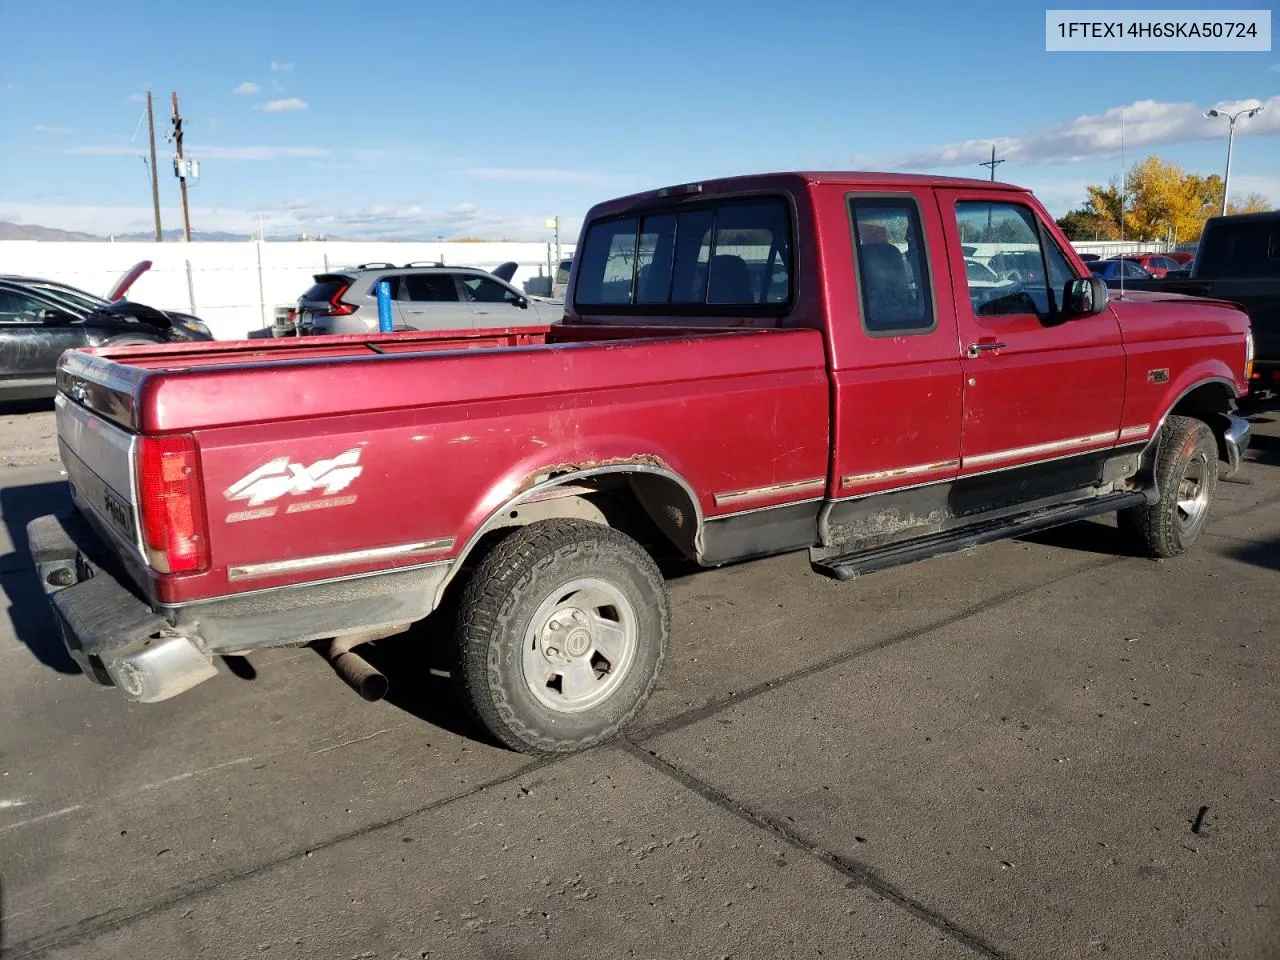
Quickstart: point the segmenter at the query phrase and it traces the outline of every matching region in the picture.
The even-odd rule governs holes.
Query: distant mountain
[[[154,242],[154,231],[138,231],[126,234],[117,234],[110,237],[27,224],[0,221],[0,240],[81,241]],[[217,242],[247,242],[255,239],[255,235],[217,231],[197,231],[192,232],[192,241]],[[383,243],[396,242],[428,242],[436,238],[377,237],[345,237],[334,235],[310,239],[335,241],[358,240]],[[183,240],[182,230],[178,228],[162,231],[165,242],[179,242]],[[295,242],[299,240],[298,235],[268,235],[264,238],[268,242]],[[491,242],[482,238],[468,237],[456,237],[447,241],[452,243]],[[504,239],[497,242],[508,242]]]
[[[0,240],[31,240],[54,241],[90,241],[105,239],[90,234],[68,231],[36,225],[22,224],[0,221]]]

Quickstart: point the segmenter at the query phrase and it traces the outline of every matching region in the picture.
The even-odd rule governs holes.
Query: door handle
[[[967,356],[972,359],[978,357],[983,351],[995,351],[1006,347],[1005,343],[985,340],[984,341],[969,344],[967,350]]]

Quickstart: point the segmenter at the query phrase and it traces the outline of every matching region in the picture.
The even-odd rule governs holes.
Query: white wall
[[[292,306],[316,273],[365,262],[385,261],[397,264],[425,261],[491,269],[510,260],[520,264],[513,281],[518,288],[530,279],[547,274],[549,243],[352,242],[111,242],[0,241],[0,273],[36,276],[67,283],[103,295],[123,272],[141,260],[153,260],[153,265],[128,292],[129,299],[160,308],[193,313],[205,321],[218,339],[234,339],[271,325],[275,306]],[[569,257],[575,246],[562,244],[562,256]]]
[[[1156,241],[1073,241],[1072,246],[1080,253],[1087,253],[1096,254],[1104,258],[1126,254],[1137,254],[1144,253],[1165,252],[1170,248],[1167,243]]]

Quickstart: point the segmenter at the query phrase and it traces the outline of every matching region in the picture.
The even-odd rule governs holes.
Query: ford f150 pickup
[[[572,751],[611,737],[639,711],[658,678],[669,636],[669,602],[654,552],[675,550],[704,567],[803,549],[817,569],[841,579],[1074,520],[1113,512],[1155,558],[1188,549],[1204,527],[1220,474],[1237,471],[1250,429],[1231,411],[1248,384],[1251,344],[1247,315],[1230,304],[1154,293],[1112,302],[1028,191],[987,181],[862,173],[786,173],[681,185],[610,201],[589,211],[573,263],[563,321],[555,326],[76,350],[59,361],[57,415],[60,448],[77,511],[33,520],[27,536],[66,646],[88,675],[139,701],[163,700],[215,675],[214,658],[275,645],[319,644],[348,682],[375,698],[387,682],[351,648],[387,637],[436,611],[454,658],[452,674],[467,707],[498,741],[533,754]],[[969,265],[1017,262],[1013,275]]]

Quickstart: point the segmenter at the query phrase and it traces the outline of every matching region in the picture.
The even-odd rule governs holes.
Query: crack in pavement
[[[902,891],[864,863],[821,847],[806,838],[798,831],[784,825],[769,815],[756,811],[695,776],[675,763],[633,743],[628,737],[620,740],[622,750],[658,773],[676,782],[718,808],[757,828],[773,833],[793,848],[803,851],[849,878],[846,888],[862,887],[930,925],[977,954],[995,960],[1006,960],[1008,955],[959,924]]]
[[[217,888],[247,878],[287,862],[361,836],[370,835],[424,813],[428,813],[566,760],[565,756],[534,760],[508,775],[493,778],[459,794],[442,798],[389,819],[378,821],[305,847],[294,849],[249,867],[228,870],[176,887],[166,894],[134,907],[117,907],[7,947],[0,941],[0,956],[17,960],[37,957],[51,950],[81,942]],[[1117,556],[1100,560],[977,603],[939,620],[862,647],[840,653],[770,681],[764,681],[736,695],[721,698],[632,732],[622,743],[652,767],[656,762],[665,768],[671,765],[633,743],[637,740],[647,740],[684,728],[730,707],[866,655],[919,638],[1071,578],[1139,558]],[[665,775],[686,778],[691,789],[710,791],[743,815],[820,857],[862,885],[954,936],[957,940],[985,956],[1004,960],[1005,955],[899,891],[859,862],[818,849],[780,825],[736,805],[734,801],[673,766]],[[1279,493],[1219,517],[1242,516],[1280,501]]]

